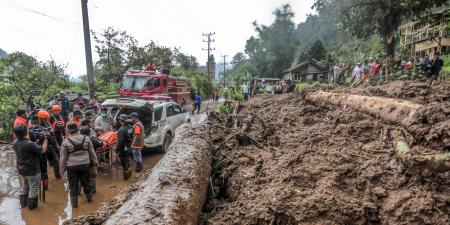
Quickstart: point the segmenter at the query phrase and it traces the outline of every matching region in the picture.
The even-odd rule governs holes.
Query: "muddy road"
[[[51,172],[54,170],[49,169],[49,189],[46,193],[46,203],[39,202],[39,206],[36,210],[30,211],[27,209],[20,209],[18,198],[20,188],[19,179],[15,170],[15,159],[14,152],[10,150],[5,145],[0,148],[5,150],[0,153],[0,225],[32,225],[55,224],[62,224],[65,220],[82,215],[86,215],[94,211],[105,202],[115,197],[121,190],[138,181],[137,175],[142,173],[133,173],[133,177],[127,181],[123,181],[120,164],[115,164],[111,167],[108,165],[100,169],[97,178],[97,192],[94,196],[94,201],[88,204],[83,194],[79,199],[79,209],[72,209],[68,201],[69,197],[68,192],[68,184],[61,180],[56,180]],[[151,169],[155,166],[155,164],[164,156],[151,149],[145,151],[143,160],[144,164],[144,171]],[[134,170],[134,163],[132,163],[133,167]]]

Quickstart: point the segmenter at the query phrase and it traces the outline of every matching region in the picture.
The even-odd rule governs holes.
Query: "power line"
[[[226,83],[226,65],[227,65],[226,61],[226,57],[228,57],[228,55],[222,55],[223,59],[223,86],[225,89]]]
[[[207,40],[203,40],[203,42],[207,42],[207,49],[204,49],[202,48],[203,51],[207,51],[207,71],[208,75],[210,78],[212,77],[211,72],[211,66],[210,53],[215,50],[215,48],[211,48],[211,43],[215,42],[215,40],[210,38],[212,37],[211,36],[215,35],[215,32],[211,33],[211,32],[207,34],[201,34],[206,37],[207,37]]]
[[[51,20],[75,27],[75,28],[79,28],[81,25],[81,24],[62,18],[54,16],[48,14],[28,7],[15,2],[8,1],[6,2],[0,2],[0,4],[5,6],[17,9],[35,14],[40,16],[45,17]]]
[[[188,20],[188,22],[200,32],[199,34],[202,33],[202,28],[199,27],[201,26],[199,26],[192,20],[190,16],[178,7],[178,4],[176,4],[172,1],[170,1],[171,3],[174,7],[175,8]]]
[[[164,37],[159,33],[157,32],[156,31],[151,24],[147,22],[143,16],[129,3],[128,0],[123,1],[125,2],[126,6],[131,9],[134,13],[134,15],[138,17],[138,19],[142,21],[146,26],[147,28],[151,30],[150,34],[154,34],[158,36],[161,40],[168,39]],[[120,2],[119,0],[118,2]],[[149,35],[151,36],[153,35]]]
[[[185,29],[186,31],[190,32],[193,36],[193,37],[197,38],[202,36],[200,34],[202,33],[201,29],[199,33],[194,32],[194,31],[187,26],[182,25],[181,27]],[[162,6],[157,3],[156,1],[152,0],[151,0],[156,7],[160,8],[161,11],[166,11],[168,10],[164,10]],[[145,3],[141,3],[141,5],[145,8],[146,8]],[[173,4],[175,8],[177,6],[171,2],[172,6]],[[172,9],[173,8],[169,9],[172,10]],[[181,21],[180,24],[181,26]]]
[[[197,21],[200,27],[200,30],[210,30],[207,26],[203,26],[203,25],[200,21],[202,20],[195,20],[194,14],[195,15],[196,14],[189,13],[191,12],[187,9],[189,8],[185,6],[183,2],[184,1],[179,1],[177,2],[184,10],[185,8],[186,13],[189,15],[193,15],[192,17],[194,18],[194,21]]]

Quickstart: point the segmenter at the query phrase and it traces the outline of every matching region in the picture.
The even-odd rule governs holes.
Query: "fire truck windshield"
[[[160,87],[160,80],[156,78],[152,77],[136,76],[124,76],[123,84],[123,88],[125,89],[134,90],[147,90],[156,89]]]

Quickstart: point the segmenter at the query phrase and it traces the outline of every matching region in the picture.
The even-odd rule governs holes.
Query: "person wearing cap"
[[[109,116],[108,117],[107,110],[103,108],[102,110],[101,108],[101,112],[99,117],[97,117],[94,123],[94,128],[99,135],[101,135],[105,133],[113,131],[113,118]]]
[[[119,129],[117,134],[118,138],[118,142],[116,150],[118,153],[121,163],[123,170],[123,180],[127,180],[131,177],[132,173],[130,166],[129,160],[130,154],[131,145],[133,140],[133,129],[130,123],[128,116],[124,114],[121,114],[118,119],[121,126]]]
[[[37,113],[37,115],[40,119],[41,123],[40,125],[41,127],[45,127],[47,131],[46,133],[48,141],[47,154],[46,153],[47,160],[52,168],[53,168],[55,177],[57,179],[62,179],[59,175],[59,168],[58,164],[59,160],[59,149],[60,147],[57,141],[56,136],[53,129],[51,124],[50,121],[52,117],[51,116],[47,111],[41,111]]]
[[[141,123],[139,119],[139,114],[136,112],[134,112],[130,114],[131,123],[133,124],[133,138],[131,147],[133,152],[133,158],[136,164],[136,172],[141,172],[143,168],[142,159],[142,154],[141,152],[144,147],[145,136],[144,131],[144,127],[142,123]]]
[[[62,107],[58,105],[53,105],[55,106],[52,106],[53,117],[51,122],[58,145],[61,145],[64,138],[65,132],[65,124],[62,114],[61,116]]]
[[[48,141],[49,133],[46,127],[41,126],[41,122],[39,117],[36,115],[34,115],[30,117],[30,118],[28,130],[30,141],[31,141],[42,147],[42,153],[40,159],[40,175],[44,191],[48,189],[48,174],[47,159]]]
[[[21,208],[27,207],[31,210],[37,208],[38,204],[38,200],[39,186],[41,177],[40,168],[40,159],[42,151],[41,147],[32,142],[27,139],[27,129],[24,125],[19,125],[14,127],[13,131],[17,138],[13,145],[14,150],[16,155],[16,161],[17,169],[19,174],[22,178],[23,184],[19,198],[20,198],[20,202]]]
[[[72,207],[74,208],[78,208],[78,201],[79,187],[78,185],[81,181],[81,184],[88,202],[92,202],[92,190],[90,184],[90,167],[94,166],[98,166],[98,161],[97,156],[90,138],[80,134],[78,125],[74,123],[70,123],[67,127],[67,133],[68,137],[63,141],[61,149],[61,157],[59,163],[60,172],[62,177],[66,169],[69,182],[70,195]]]
[[[65,122],[67,123],[70,110],[70,103],[68,98],[66,96],[65,98],[65,93],[64,91],[60,91],[59,96],[59,100],[61,103],[61,114]]]
[[[22,126],[26,128],[28,128],[28,124],[27,120],[26,111],[21,109],[16,112],[16,116],[15,120],[13,124],[13,128],[20,126]],[[16,136],[13,132],[13,140],[17,139],[16,138]]]

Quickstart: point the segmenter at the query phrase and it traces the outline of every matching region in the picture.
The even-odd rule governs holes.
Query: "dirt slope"
[[[448,103],[443,100],[450,95],[449,83],[434,85],[407,81],[366,89],[337,88],[329,91],[375,96],[397,97],[426,105],[422,119],[412,127],[400,128],[396,125],[349,108],[320,105],[315,105],[305,100],[305,92],[272,97],[257,98],[245,105],[240,112],[240,125],[237,131],[229,128],[229,119],[221,117],[210,118],[210,133],[211,139],[216,148],[214,155],[213,172],[214,193],[205,207],[202,217],[202,224],[398,224],[450,224],[450,173],[436,174],[430,177],[420,177],[413,168],[405,166],[395,158],[392,140],[389,136],[390,131],[398,129],[407,130],[409,142],[415,152],[441,152],[448,147],[449,121]],[[425,90],[402,95],[396,88],[404,87],[408,90]]]

